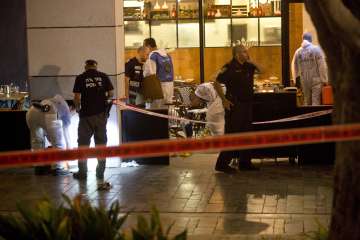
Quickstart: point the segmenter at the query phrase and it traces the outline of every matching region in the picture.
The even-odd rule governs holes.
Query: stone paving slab
[[[16,211],[16,202],[19,201],[31,205],[46,195],[56,203],[62,203],[61,193],[64,193],[71,197],[81,194],[89,199],[95,207],[100,205],[108,207],[113,201],[119,201],[123,207],[123,211],[133,211],[126,226],[131,227],[138,214],[147,214],[154,205],[160,212],[165,226],[174,223],[173,233],[178,232],[186,228],[192,239],[263,239],[277,239],[277,234],[285,237],[296,236],[300,237],[305,232],[317,230],[317,221],[328,226],[332,197],[332,166],[308,166],[300,168],[283,160],[276,165],[273,160],[266,161],[260,160],[254,161],[261,167],[260,171],[242,172],[232,175],[215,172],[213,168],[216,158],[216,154],[196,154],[188,158],[172,158],[170,166],[143,166],[132,168],[119,168],[118,160],[113,160],[105,175],[107,181],[111,182],[113,188],[109,191],[98,191],[94,172],[90,170],[87,181],[78,181],[73,179],[71,175],[65,176],[34,176],[32,169],[12,169],[0,171],[0,212],[6,213]],[[199,238],[207,236],[212,238]],[[274,238],[263,238],[269,236]]]

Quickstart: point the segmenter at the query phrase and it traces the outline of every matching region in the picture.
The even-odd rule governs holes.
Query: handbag
[[[151,100],[162,99],[164,98],[162,89],[160,81],[156,76],[157,75],[151,75],[144,78],[142,84],[141,93],[143,96],[145,100]]]

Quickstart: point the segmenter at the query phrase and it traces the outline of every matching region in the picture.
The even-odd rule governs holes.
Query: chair
[[[189,111],[191,108],[191,101],[190,97],[191,93],[195,91],[196,85],[182,85],[175,87],[174,91],[175,101],[175,115],[181,117],[195,120],[204,121],[206,116],[206,112],[202,111]],[[191,136],[193,135],[188,133],[191,131],[195,133],[195,137],[200,136],[202,132],[205,132],[205,124],[197,123],[191,123],[191,127],[189,127],[189,124],[184,124],[183,122],[177,124],[177,131],[182,131],[188,134],[186,134],[189,138],[189,134]]]

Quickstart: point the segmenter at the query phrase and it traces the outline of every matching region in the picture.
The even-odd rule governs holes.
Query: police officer
[[[139,105],[144,104],[144,100],[142,94],[141,95],[141,90],[143,78],[143,65],[145,62],[147,58],[148,53],[147,48],[143,47],[139,47],[137,50],[137,55],[134,57],[128,60],[125,65],[125,76],[126,84],[129,86],[126,86],[126,92],[127,90],[126,97],[127,95],[131,104]]]
[[[232,48],[233,59],[222,68],[214,83],[215,88],[222,100],[222,103],[225,109],[225,134],[250,131],[252,122],[253,92],[253,84],[255,71],[260,72],[259,68],[255,64],[251,62],[246,48],[242,45],[238,45]],[[249,151],[222,151],[219,156],[214,170],[226,172],[234,172],[235,170],[229,166],[231,160],[239,158],[239,170],[252,170],[256,169],[251,162],[251,155]],[[220,84],[223,83],[226,87],[226,94],[225,96]]]
[[[97,70],[97,62],[94,60],[87,60],[85,63],[85,72],[81,74],[76,78],[73,90],[74,94],[74,102],[76,107],[79,112],[78,139],[78,146],[89,146],[91,138],[94,135],[95,145],[106,145],[107,139],[106,127],[109,111],[109,106],[107,102],[108,99],[112,98],[113,94],[113,86],[108,76],[104,73]],[[87,175],[87,161],[83,160],[78,163],[79,171],[72,176],[77,179],[86,179]],[[96,170],[96,176],[98,180],[103,180],[106,163],[106,159],[98,159],[98,164]]]

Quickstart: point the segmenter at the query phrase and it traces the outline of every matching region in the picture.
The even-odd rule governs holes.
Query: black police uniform
[[[81,108],[79,114],[80,119],[78,129],[78,146],[89,146],[91,138],[94,134],[95,145],[105,145],[107,142],[107,138],[106,127],[108,115],[108,106],[106,92],[113,90],[113,86],[109,78],[106,74],[94,69],[89,69],[77,77],[74,84],[73,93],[81,93]],[[99,159],[96,171],[96,176],[99,178],[103,178],[105,167],[105,159]],[[87,172],[87,165],[86,161],[79,161],[79,174],[83,177],[85,177]]]
[[[218,82],[225,84],[226,88],[226,92],[225,97],[234,104],[229,110],[225,110],[225,134],[250,131],[251,129],[253,108],[253,95],[254,73],[257,68],[254,64],[247,62],[240,64],[236,59],[232,59],[229,63],[225,64],[217,78]],[[222,151],[219,156],[215,168],[217,170],[225,170],[229,168],[229,164],[232,158],[239,158],[239,166],[247,167],[251,165],[251,152],[247,151]]]
[[[126,76],[130,79],[129,84],[129,99],[131,104],[135,104],[137,95],[140,94],[142,81],[143,81],[143,63],[139,62],[137,58],[133,57],[126,62],[125,67],[125,76]]]

